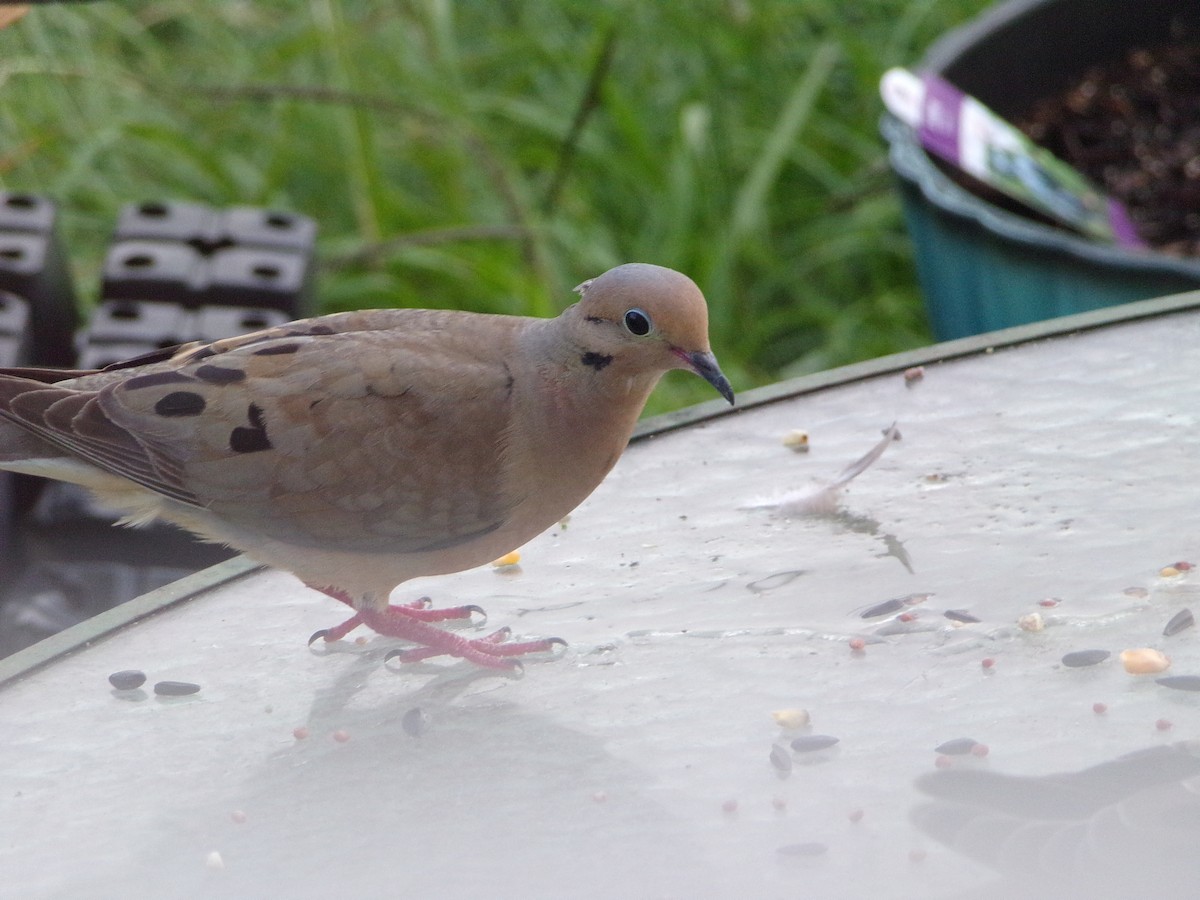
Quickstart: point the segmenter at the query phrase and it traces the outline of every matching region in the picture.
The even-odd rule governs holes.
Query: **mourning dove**
[[[429,624],[482,611],[473,605],[443,610],[387,602],[392,589],[411,578],[460,571],[496,559],[562,519],[591,493],[619,458],[650,393],[665,371],[684,368],[703,377],[732,404],[733,392],[709,348],[705,299],[692,280],[675,271],[647,264],[627,264],[579,285],[580,300],[556,318],[544,319],[439,310],[398,309],[340,313],[300,321],[208,344],[187,345],[94,371],[0,369],[0,468],[82,484],[136,525],[158,517],[298,576],[305,584],[353,607],[350,620],[313,636],[335,641],[360,624],[421,646],[400,656],[409,661],[446,653],[496,668],[512,668],[516,655],[550,648],[558,639],[505,644],[507,629],[474,641]]]

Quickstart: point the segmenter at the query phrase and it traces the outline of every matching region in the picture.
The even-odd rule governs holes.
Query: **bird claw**
[[[384,663],[397,658],[402,664],[416,663],[439,655],[450,655],[468,659],[479,665],[494,668],[524,672],[524,666],[516,657],[524,654],[548,651],[558,647],[564,648],[564,653],[556,653],[551,658],[557,660],[565,654],[566,642],[557,637],[510,644],[505,643],[512,634],[512,629],[506,626],[482,638],[464,642],[456,649],[422,646],[394,649],[387,652],[384,657]]]
[[[521,653],[536,654],[547,654],[547,657],[538,657],[550,661],[557,661],[565,656],[569,645],[565,640],[557,637],[551,637],[534,641],[526,642],[527,649],[521,651]]]
[[[321,629],[314,633],[308,640],[308,647],[312,653],[319,655],[329,655],[340,653],[353,652],[353,648],[342,643],[341,636],[334,633],[337,629]],[[320,651],[314,648],[320,644]]]
[[[310,647],[319,639],[323,638],[326,643],[330,643],[340,640],[362,623],[362,614],[357,612],[337,626],[331,628],[318,630],[309,638],[308,643]]]
[[[479,627],[487,623],[487,613],[483,608],[475,604],[444,608],[434,608],[428,596],[411,603],[389,605],[389,615],[398,615],[424,622],[434,623],[452,620],[469,620],[468,625]],[[476,614],[479,619],[472,619]]]
[[[433,657],[443,655],[455,655],[439,649],[426,647],[411,647],[391,650],[384,655],[384,664],[396,658],[404,665],[420,662]],[[524,665],[516,658],[486,654],[487,660],[475,658],[471,660],[481,667],[506,671],[511,674],[524,675]]]

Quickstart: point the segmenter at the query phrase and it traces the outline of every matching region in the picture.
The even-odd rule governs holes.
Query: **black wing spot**
[[[298,337],[316,335],[325,335],[337,333],[332,327],[324,324],[313,324],[289,327],[271,336],[288,337]]]
[[[262,409],[257,404],[251,403],[248,408],[247,415],[251,423],[249,427],[241,426],[234,428],[230,434],[229,444],[232,451],[239,453],[248,453],[264,451],[271,449],[272,445],[267,434],[265,421]]]
[[[266,347],[253,351],[253,355],[260,356],[265,356],[284,355],[296,353],[302,345],[298,343],[284,343]]]
[[[199,394],[187,391],[177,391],[168,394],[161,398],[155,405],[154,409],[157,414],[164,417],[185,417],[198,415],[203,412],[206,407],[206,403],[203,397]]]
[[[262,408],[255,403],[250,403],[248,407],[248,418],[254,428],[262,430],[265,430],[265,420]]]
[[[598,372],[602,370],[613,362],[613,356],[601,354],[590,351],[585,353],[581,357],[581,363],[594,369]]]
[[[180,383],[189,383],[193,380],[187,376],[175,371],[164,371],[133,376],[123,382],[123,388],[131,390]]]
[[[196,378],[214,385],[224,385],[239,382],[246,378],[246,373],[239,369],[207,364],[196,369],[194,373]]]
[[[239,453],[250,453],[268,450],[272,448],[269,438],[264,430],[244,427],[237,427],[230,433],[230,450]]]

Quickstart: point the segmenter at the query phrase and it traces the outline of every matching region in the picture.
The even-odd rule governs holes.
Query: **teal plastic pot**
[[[898,177],[905,218],[914,244],[917,269],[933,330],[940,341],[1137,300],[1200,288],[1200,259],[1187,259],[1099,244],[992,204],[953,182],[919,145],[914,130],[888,114],[880,126],[890,146],[890,163]],[[1123,57],[1129,49],[1170,41],[1172,22],[1200,28],[1200,3],[1171,0],[1014,0],[997,5],[969,24],[946,35],[931,47],[918,68],[938,73],[1009,120],[1019,117],[1038,99],[1055,94],[1091,66]]]

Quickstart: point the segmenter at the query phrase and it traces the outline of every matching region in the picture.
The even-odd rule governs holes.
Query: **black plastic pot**
[[[1146,298],[1200,288],[1200,261],[1103,245],[989,203],[952,181],[919,145],[914,130],[888,115],[881,126],[890,146],[890,161],[899,178],[906,221],[914,241],[918,271],[934,331],[943,340]],[[1200,29],[1200,2],[1176,0],[1013,0],[1000,4],[932,45],[918,69],[936,72],[1010,121],[1023,115],[1036,100],[1053,95],[1093,65],[1121,58],[1131,49],[1169,42],[1175,25]]]

